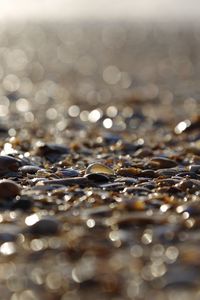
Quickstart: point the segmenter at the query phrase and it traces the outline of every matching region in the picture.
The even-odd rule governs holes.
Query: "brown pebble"
[[[17,185],[14,181],[6,179],[7,180],[0,180],[0,198],[6,199],[13,198],[16,196],[20,194],[20,190],[21,190],[19,186],[20,185]]]
[[[153,153],[151,149],[145,148],[143,149],[138,149],[134,154],[135,157],[143,158],[146,157],[151,156]]]
[[[186,191],[195,192],[200,190],[200,182],[199,180],[191,179],[183,179],[180,183],[176,184],[176,187],[182,190],[182,191]]]
[[[180,182],[179,181],[178,179],[171,178],[167,178],[165,179],[161,179],[157,181],[159,182],[157,182],[159,187],[164,186],[172,186]]]
[[[117,173],[116,171],[117,175],[130,177],[133,176],[138,176],[136,175],[140,174],[141,170],[138,168],[131,167],[129,168],[119,168],[121,169],[117,170]]]
[[[86,172],[86,174],[95,173],[99,173],[111,175],[114,175],[114,171],[110,168],[107,166],[100,163],[94,163],[92,164],[91,164],[87,167]]]
[[[177,166],[177,163],[173,160],[167,158],[159,157],[155,157],[151,159],[148,165],[149,166],[150,166],[154,169],[159,169],[172,168]]]

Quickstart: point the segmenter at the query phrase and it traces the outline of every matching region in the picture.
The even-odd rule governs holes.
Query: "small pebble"
[[[94,163],[92,164],[91,164],[87,167],[86,172],[86,174],[95,173],[99,173],[111,175],[114,175],[114,171],[110,168],[107,166],[100,163]]]
[[[188,169],[189,169],[189,171],[199,174],[198,173],[200,174],[200,165],[190,165]]]
[[[105,183],[109,181],[109,177],[104,174],[100,173],[89,173],[91,174],[86,174],[85,176],[87,179],[98,183],[98,182],[102,183],[105,182]]]
[[[77,177],[79,176],[79,172],[76,170],[71,168],[67,168],[67,169],[58,170],[55,174],[59,176],[60,177]]]
[[[42,144],[38,146],[35,151],[35,154],[39,156],[44,157],[51,162],[54,162],[58,160],[61,156],[62,155],[67,154],[69,153],[69,149],[62,145],[56,144],[46,144],[40,143]]]
[[[26,166],[21,166],[23,167],[19,168],[19,171],[23,174],[21,175],[32,174],[38,173],[36,172],[42,168],[36,167],[38,166],[24,165]]]
[[[29,227],[28,231],[32,234],[35,235],[54,235],[59,233],[60,229],[60,224],[55,218],[51,217],[44,217]]]
[[[150,160],[149,165],[154,169],[159,169],[172,168],[177,166],[177,163],[173,160],[167,158],[159,157],[155,157]]]
[[[21,164],[20,160],[17,159],[13,157],[9,156],[0,156],[0,176],[4,176],[10,173],[17,172],[19,168],[21,165]]]
[[[24,211],[29,210],[33,205],[33,201],[30,199],[26,199],[20,198],[22,199],[19,199],[15,201],[14,202],[12,206],[12,209],[15,209],[13,210],[18,209]]]
[[[20,186],[13,181],[8,179],[4,179],[6,180],[0,180],[0,198],[3,199],[11,199],[20,194],[21,189]]]
[[[118,170],[117,171],[117,175],[124,176],[129,176],[127,177],[136,176],[141,173],[141,170],[139,168],[131,167],[129,168],[121,168]]]

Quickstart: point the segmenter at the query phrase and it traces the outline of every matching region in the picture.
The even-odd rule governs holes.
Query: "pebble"
[[[18,209],[24,211],[29,210],[33,205],[33,201],[31,199],[25,198],[21,198],[19,199],[18,199],[13,202],[12,209],[15,209],[13,210]]]
[[[29,227],[28,230],[31,234],[36,235],[54,235],[59,233],[60,229],[60,223],[53,217],[44,217]]]
[[[194,172],[190,172],[192,171],[188,172],[190,171],[184,171],[177,173],[176,176],[188,178],[197,179],[200,177]]]
[[[21,165],[21,161],[13,157],[9,156],[0,156],[0,176],[4,176],[9,174],[10,173],[16,173]]]
[[[141,148],[137,150],[134,154],[135,157],[143,158],[145,157],[152,156],[153,152],[151,149],[145,148]]]
[[[138,183],[138,180],[136,178],[130,177],[121,177],[116,179],[115,178],[115,182],[123,182],[129,185]]]
[[[98,182],[101,183],[106,182],[104,183],[109,182],[109,177],[102,173],[89,173],[91,174],[86,174],[85,176],[87,179],[98,183]]]
[[[107,191],[119,191],[123,189],[124,187],[124,182],[112,182],[114,183],[109,183],[101,184],[100,187]]]
[[[155,171],[150,169],[146,170],[142,170],[140,174],[140,176],[144,177],[153,178],[157,177],[157,175]]]
[[[78,173],[80,172],[72,168],[68,168],[66,169],[58,170],[55,174],[61,177],[77,177],[81,174]]]
[[[20,232],[20,228],[15,224],[16,225],[12,224],[1,224],[0,229],[0,242],[11,242],[16,240],[17,238],[17,236]]]
[[[177,170],[175,169],[159,169],[161,170],[156,170],[155,173],[159,176],[163,176],[168,177],[175,176],[177,174]]]
[[[148,182],[145,182],[137,184],[137,187],[143,187],[151,190],[155,188],[156,186],[155,182],[151,181],[146,181]]]
[[[173,160],[167,158],[159,157],[155,157],[150,160],[148,165],[152,167],[154,169],[161,169],[172,168],[177,166],[177,163]]]
[[[136,176],[140,174],[141,172],[142,171],[138,168],[132,167],[128,168],[122,168],[118,169],[116,173],[117,173],[117,175],[130,177],[132,176]]]
[[[40,184],[47,185],[58,185],[71,186],[78,185],[83,187],[90,186],[96,186],[94,182],[85,177],[76,177],[72,178],[61,179],[49,180],[43,180],[38,182],[39,186]]]
[[[41,168],[36,166],[26,165],[25,165],[21,167],[20,166],[19,171],[23,174],[21,175],[32,174],[38,173],[36,172],[42,169]]]
[[[200,165],[190,165],[188,169],[189,169],[189,171],[199,174],[200,174]]]
[[[191,179],[183,179],[182,181],[175,185],[175,186],[183,191],[195,192],[200,190],[200,182],[199,180]]]
[[[100,163],[95,163],[91,164],[88,166],[86,170],[86,174],[95,173],[99,173],[111,175],[114,175],[114,171],[109,167]]]
[[[167,178],[165,179],[159,179],[157,183],[159,187],[160,186],[172,186],[180,182],[179,181],[178,179],[171,178]]]
[[[61,155],[67,154],[69,153],[69,149],[66,147],[62,145],[56,144],[50,144],[52,143],[44,144],[42,143],[36,148],[35,153],[35,154],[39,156],[44,157],[50,161],[53,162],[57,160]]]
[[[147,188],[143,187],[126,187],[123,192],[125,192],[129,194],[145,195],[149,194],[150,192],[151,194],[151,190]]]
[[[11,199],[20,194],[21,189],[20,186],[13,181],[8,179],[2,179],[4,180],[0,180],[0,198],[3,199]]]

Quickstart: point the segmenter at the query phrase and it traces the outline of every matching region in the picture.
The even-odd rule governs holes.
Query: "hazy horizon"
[[[26,20],[35,21],[41,20],[43,21],[48,20],[53,21],[58,20],[62,21],[85,20],[99,20],[106,21],[121,20],[152,21],[159,22],[172,21],[184,23],[187,22],[199,22],[200,18],[200,2],[196,0],[193,0],[189,2],[184,2],[180,0],[156,0],[152,1],[144,0],[137,1],[131,0],[113,0],[109,1],[103,0],[100,1],[96,0],[48,0],[15,0],[14,2],[10,0],[0,2],[0,21],[6,22],[15,21],[28,21]]]

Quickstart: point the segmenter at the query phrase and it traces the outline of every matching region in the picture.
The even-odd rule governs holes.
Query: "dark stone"
[[[45,217],[43,218],[34,224],[29,227],[29,232],[34,235],[54,235],[58,233],[60,229],[60,224],[55,218],[51,217]]]

